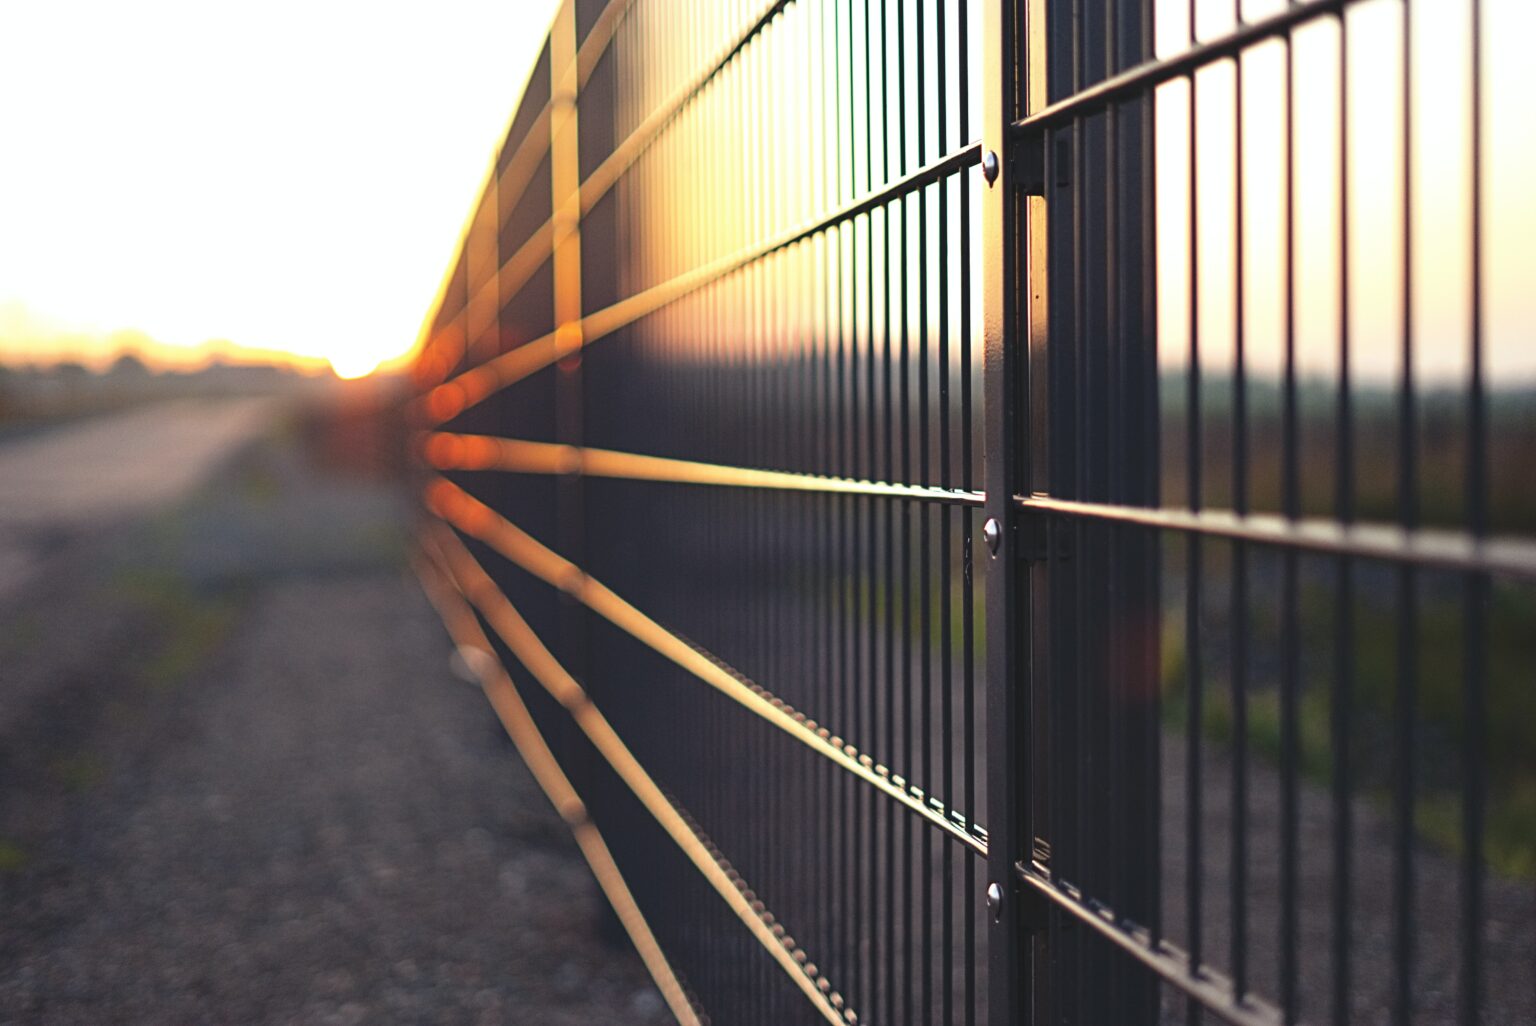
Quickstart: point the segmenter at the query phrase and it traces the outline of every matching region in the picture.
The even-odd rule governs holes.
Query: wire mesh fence
[[[1521,5],[1495,2],[1156,0],[782,0],[776,3],[564,3],[467,227],[416,364],[424,581],[682,1022],[1524,1022],[1536,1017],[1536,735],[1530,668],[1536,664],[1536,489],[1518,468],[1536,458],[1536,370],[1517,276],[1534,211],[1512,186],[1536,153],[1510,98],[1535,83],[1518,56]]]

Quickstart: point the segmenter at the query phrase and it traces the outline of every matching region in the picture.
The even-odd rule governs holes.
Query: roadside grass
[[[183,577],[171,570],[126,566],[118,570],[112,581],[113,590],[150,624],[151,643],[133,651],[124,670],[141,685],[159,691],[173,690],[207,664],[234,629],[242,605],[238,591],[222,590],[215,592],[195,590]]]
[[[211,663],[236,626],[243,601],[240,592],[198,593],[180,575],[166,569],[129,565],[112,572],[102,588],[108,599],[121,607],[136,626],[138,639],[108,671],[117,680],[114,695],[102,694],[98,715],[120,725],[143,722],[146,709],[131,694],[171,695]],[[97,788],[112,776],[113,760],[109,745],[102,749],[86,739],[67,740],[41,765],[50,780],[66,794],[77,794]],[[0,869],[4,869],[4,842],[0,840]]]
[[[36,645],[44,635],[43,627],[34,611],[24,608],[0,622],[0,658],[7,657]]]
[[[52,775],[67,792],[77,793],[89,790],[106,779],[108,772],[106,761],[99,755],[90,751],[82,750],[54,759],[50,764],[49,769]]]
[[[31,860],[29,854],[20,844],[0,837],[0,874],[16,873],[26,868]]]
[[[1536,689],[1532,689],[1528,671],[1536,662],[1536,589],[1497,583],[1487,606],[1486,732],[1480,746],[1487,784],[1484,801],[1484,855],[1491,870],[1516,879],[1536,880]],[[1438,580],[1421,585],[1412,639],[1415,779],[1414,826],[1423,840],[1456,857],[1464,853],[1462,764],[1469,737],[1465,703],[1463,602],[1455,581]],[[1384,812],[1390,809],[1394,782],[1394,726],[1400,694],[1399,631],[1394,592],[1361,588],[1353,608],[1352,679],[1347,695],[1352,788]],[[1336,777],[1333,738],[1337,685],[1333,669],[1337,604],[1329,587],[1304,577],[1299,603],[1302,656],[1297,702],[1298,764],[1303,778],[1321,787],[1332,786]],[[1278,766],[1282,749],[1282,710],[1274,665],[1261,657],[1280,650],[1278,602],[1253,590],[1249,650],[1258,654],[1247,693],[1246,735],[1250,753]],[[1165,597],[1161,674],[1164,724],[1180,732],[1188,728],[1187,670],[1183,617]],[[1229,747],[1236,732],[1226,652],[1216,652],[1202,662],[1202,733],[1214,742]],[[1231,629],[1224,609],[1202,609],[1202,637],[1226,639]]]

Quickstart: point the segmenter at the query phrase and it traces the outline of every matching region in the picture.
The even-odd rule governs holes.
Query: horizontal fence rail
[[[1535,85],[1517,0],[568,0],[562,4],[423,331],[408,414],[422,509],[417,575],[524,760],[564,820],[666,1003],[679,1022],[897,1024],[1488,1024],[1536,1021],[1536,698],[1536,357],[1517,276],[1536,217],[1522,197],[1536,163],[1519,111]]]
[[[481,539],[503,556],[551,586],[560,589],[614,625],[855,776],[878,789],[982,855],[986,854],[985,829],[971,824],[962,813],[946,811],[944,805],[853,746],[711,656],[661,626],[607,588],[462,491],[445,482],[428,496],[428,509],[465,534]]]

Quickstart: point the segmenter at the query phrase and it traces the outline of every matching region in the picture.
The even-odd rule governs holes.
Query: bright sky
[[[1435,0],[1413,5],[1413,292],[1414,372],[1420,382],[1437,385],[1463,382],[1468,372],[1471,281],[1471,0]],[[1486,376],[1492,386],[1536,384],[1536,290],[1532,286],[1531,242],[1536,230],[1536,119],[1530,112],[1536,74],[1527,46],[1536,30],[1536,4],[1528,0],[1483,0],[1483,309]],[[1402,3],[1370,0],[1349,7],[1351,373],[1360,379],[1390,384],[1401,374],[1402,302]],[[1296,353],[1300,375],[1337,376],[1339,257],[1339,23],[1322,17],[1294,34],[1295,299]],[[1284,313],[1284,47],[1275,40],[1250,49],[1244,58],[1244,343],[1249,371],[1274,377],[1281,372]],[[1234,349],[1236,159],[1234,65],[1225,61],[1197,75],[1197,218],[1201,367],[1219,373],[1231,369]],[[1188,363],[1189,86],[1181,80],[1160,88],[1157,107],[1159,356],[1165,368]],[[1184,0],[1159,0],[1155,9],[1159,54],[1170,54],[1188,47],[1190,5]],[[1232,30],[1232,0],[1199,0],[1195,8],[1202,41]],[[1242,0],[1243,15],[1251,20],[1284,8],[1286,0]]]
[[[280,0],[238,5],[192,0],[0,0],[0,359],[23,360],[60,356],[104,360],[113,333],[132,328],[172,347],[195,347],[211,339],[331,360],[342,374],[363,373],[411,348],[552,17],[553,0],[450,0],[405,4]]]

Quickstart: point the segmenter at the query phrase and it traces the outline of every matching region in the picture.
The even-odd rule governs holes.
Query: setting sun
[[[11,363],[74,360],[98,367],[126,350],[159,367],[272,359],[353,377],[400,363],[412,348],[469,204],[528,72],[553,5],[459,0],[426,8],[278,3],[244,11],[175,0],[136,5],[74,2],[0,6],[0,218],[0,360]]]
[[[354,351],[335,352],[327,354],[327,360],[336,375],[343,379],[352,379],[362,377],[376,370],[384,360],[364,346]]]

